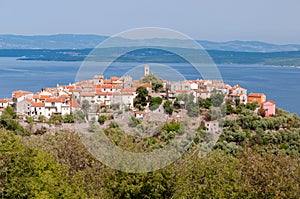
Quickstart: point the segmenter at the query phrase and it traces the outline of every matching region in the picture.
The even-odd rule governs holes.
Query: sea
[[[248,93],[253,92],[266,94],[268,100],[272,100],[276,102],[277,106],[290,112],[300,115],[300,68],[294,67],[269,66],[263,65],[243,65],[221,64],[216,66],[224,82],[233,86],[237,84],[248,89]],[[35,92],[39,91],[43,88],[50,87],[55,87],[58,85],[67,85],[73,83],[77,80],[77,73],[84,63],[80,62],[44,61],[24,61],[11,57],[0,57],[0,99],[6,98],[10,98],[14,90],[25,90]],[[155,74],[160,77],[174,81],[174,78],[179,80],[186,79],[201,79],[202,77],[197,73],[193,67],[190,67],[183,63],[170,63],[166,64],[153,66]],[[103,73],[106,78],[113,76],[122,76],[125,74],[142,74],[144,64],[138,63],[120,63],[116,62],[109,66]],[[136,70],[131,69],[136,66]],[[180,71],[175,74],[174,71]]]

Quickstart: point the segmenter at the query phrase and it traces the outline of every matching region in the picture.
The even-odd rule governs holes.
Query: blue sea
[[[268,99],[275,101],[278,107],[285,109],[292,113],[296,113],[300,116],[300,68],[290,67],[281,67],[258,65],[217,65],[223,80],[227,83],[231,85],[237,84],[248,89],[248,92],[266,93]],[[44,61],[20,61],[15,58],[10,58],[2,57],[0,60],[0,98],[10,98],[12,91],[21,89],[34,92],[39,91],[43,88],[48,87],[56,87],[57,84],[66,85],[75,81],[77,73],[81,65],[81,62],[66,62]],[[113,66],[107,69],[104,74],[107,78],[112,75],[117,76],[121,76],[136,65],[143,65],[136,63],[114,63]],[[193,67],[188,67],[184,64],[174,63],[169,63],[168,66],[179,71],[186,79],[200,79],[198,74]],[[170,78],[171,81],[173,76],[167,69],[156,74],[163,78]],[[132,71],[134,74],[139,72]]]

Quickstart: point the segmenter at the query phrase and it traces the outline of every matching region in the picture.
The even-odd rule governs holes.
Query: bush
[[[37,135],[42,135],[46,133],[47,132],[47,128],[45,127],[41,127],[41,128],[36,130],[34,134]]]
[[[101,115],[98,119],[98,123],[101,125],[103,125],[107,119],[104,115]]]
[[[132,116],[131,115],[131,119],[128,124],[129,127],[135,127],[140,124],[141,124],[141,121],[138,119]]]
[[[110,129],[111,128],[119,128],[119,124],[117,122],[113,121],[109,124]]]
[[[45,116],[41,115],[38,117],[39,122],[43,122],[41,123],[45,122],[46,119]]]
[[[63,119],[64,123],[74,123],[75,121],[74,115],[72,114],[69,114],[65,115]]]
[[[161,104],[163,100],[161,99],[163,98],[157,97],[153,97],[155,98],[151,98],[150,105],[149,104],[149,109],[152,110],[152,111],[158,109]]]
[[[187,110],[188,112],[187,111],[188,116],[193,117],[198,117],[200,113],[200,111],[198,103],[196,103],[192,102],[188,104],[187,106]]]
[[[28,116],[26,116],[26,121],[28,124],[32,124],[34,121],[32,117]]]
[[[63,118],[61,114],[52,114],[49,120],[49,122],[57,125],[62,124],[63,120]]]
[[[261,108],[259,109],[257,114],[262,117],[265,117],[265,113],[266,114],[264,109]]]
[[[74,120],[75,118],[76,122],[80,123],[84,123],[85,121],[85,113],[83,111],[79,110],[80,111],[76,111],[74,115]]]
[[[220,93],[215,93],[217,94],[213,94],[211,97],[211,102],[214,107],[220,107],[224,101],[224,95]]]
[[[171,106],[171,102],[170,101],[166,101],[163,106],[164,109],[167,114],[172,115],[173,111],[173,108]]]

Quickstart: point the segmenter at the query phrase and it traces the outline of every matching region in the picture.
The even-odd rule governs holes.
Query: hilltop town
[[[12,106],[19,117],[24,120],[29,117],[37,121],[45,121],[56,115],[65,116],[73,114],[81,110],[86,112],[86,121],[97,120],[103,115],[109,112],[118,112],[118,114],[128,112],[133,116],[139,119],[145,118],[149,122],[150,114],[156,112],[161,114],[160,119],[164,117],[168,120],[177,120],[180,116],[179,111],[173,111],[173,108],[186,107],[188,103],[186,99],[189,95],[191,102],[196,103],[200,100],[204,103],[211,102],[211,98],[218,94],[222,101],[217,106],[228,103],[234,106],[238,103],[244,104],[257,102],[256,113],[263,112],[263,116],[270,117],[275,114],[276,103],[271,100],[267,101],[265,94],[251,93],[247,96],[247,89],[238,85],[232,86],[223,82],[222,80],[188,80],[177,82],[171,82],[162,80],[151,74],[149,66],[144,66],[144,77],[140,80],[133,80],[130,76],[120,77],[111,77],[105,80],[104,76],[95,76],[93,79],[79,82],[65,86],[57,85],[57,88],[45,88],[38,92],[34,93],[29,91],[17,90],[12,93],[12,98],[0,100],[0,115],[7,106]],[[203,117],[202,125],[205,125],[209,131],[216,132],[221,132],[219,125],[215,118]],[[190,114],[191,117],[199,116],[200,111],[194,110],[195,114]],[[144,100],[141,99],[141,92],[144,92]]]

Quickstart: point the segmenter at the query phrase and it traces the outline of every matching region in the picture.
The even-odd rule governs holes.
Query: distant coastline
[[[230,51],[208,50],[207,53],[209,54],[216,64],[241,64],[245,65],[258,64],[262,65],[285,66],[290,66],[298,68],[300,67],[300,51],[276,52],[265,53],[259,52],[240,52]],[[64,61],[69,62],[80,61],[84,61],[87,56],[93,49],[57,49],[53,50],[45,49],[0,49],[0,57],[15,57],[19,60],[29,61]],[[135,51],[122,56],[116,61],[121,62],[128,62],[151,63],[184,63],[185,61],[180,57],[169,52],[156,49],[152,47]],[[110,59],[110,52],[114,51],[113,47],[106,49],[102,49],[99,53],[99,60],[104,61]],[[187,51],[193,56],[199,56],[194,49],[176,48],[182,51]]]

